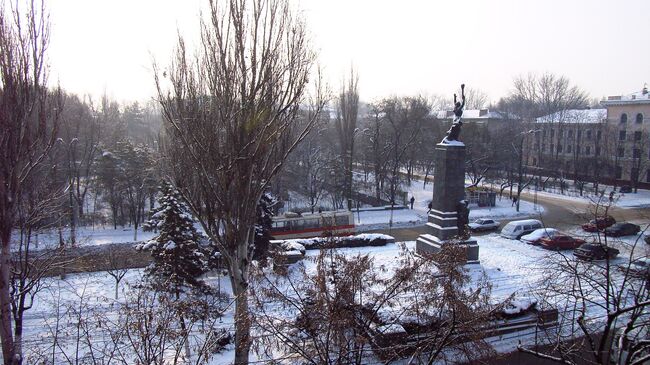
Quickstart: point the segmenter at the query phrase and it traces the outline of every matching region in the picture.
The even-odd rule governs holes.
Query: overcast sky
[[[509,91],[514,76],[524,73],[548,71],[566,76],[596,98],[640,90],[645,82],[650,82],[650,0],[399,0],[303,0],[298,3],[307,21],[313,42],[331,85],[335,88],[352,63],[359,71],[361,99],[369,101],[385,96],[422,93],[451,95],[461,82],[486,92],[494,102]],[[178,29],[190,38],[197,32],[199,10],[208,0],[50,0],[48,4],[52,23],[50,51],[51,82],[59,81],[68,91],[96,96],[105,92],[119,101],[148,100],[154,95],[151,61],[153,55],[161,65],[167,63]]]

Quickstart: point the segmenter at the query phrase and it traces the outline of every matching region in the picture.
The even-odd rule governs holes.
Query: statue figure
[[[456,100],[458,95],[454,94],[454,107],[453,114],[454,112],[453,124],[447,132],[446,136],[443,138],[442,143],[447,143],[451,141],[458,141],[459,136],[461,131],[462,123],[462,117],[463,111],[465,104],[466,98],[464,93],[464,89],[465,85],[461,83],[461,93],[462,103]]]
[[[457,205],[457,220],[458,238],[465,240],[469,238],[470,234],[468,226],[469,222],[469,213],[470,211],[468,207],[468,200],[461,200]]]

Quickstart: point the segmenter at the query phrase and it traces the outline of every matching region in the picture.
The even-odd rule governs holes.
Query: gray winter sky
[[[301,0],[298,5],[303,11],[330,84],[335,88],[352,63],[359,70],[361,99],[369,101],[383,96],[422,93],[451,95],[462,81],[474,88],[483,89],[494,101],[508,92],[514,76],[522,73],[548,71],[566,76],[596,98],[640,90],[644,82],[650,83],[650,1],[646,0],[394,0]],[[97,97],[104,92],[118,100],[147,100],[154,95],[151,61],[152,54],[162,64],[166,64],[175,41],[177,28],[190,38],[197,33],[199,10],[208,0],[49,0],[52,29],[50,49],[51,82],[59,81],[68,90]]]

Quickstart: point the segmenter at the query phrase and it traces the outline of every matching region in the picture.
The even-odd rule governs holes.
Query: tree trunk
[[[6,228],[2,231],[2,246],[0,256],[0,338],[2,342],[2,348],[4,364],[14,364],[13,360],[15,352],[14,339],[12,334],[11,321],[11,308],[10,285],[10,242],[11,230]]]
[[[238,268],[236,273],[232,273],[231,281],[232,280],[233,293],[235,296],[235,357],[234,365],[241,365],[248,364],[249,360],[250,344],[250,316],[248,304],[248,292],[247,288],[248,284],[240,274],[240,270],[244,268]]]

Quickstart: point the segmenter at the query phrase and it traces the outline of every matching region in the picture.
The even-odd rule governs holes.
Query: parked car
[[[530,233],[522,236],[520,239],[524,243],[536,245],[540,244],[541,240],[544,238],[552,237],[561,233],[557,229],[551,228],[540,228],[542,229],[537,229]]]
[[[552,237],[542,238],[540,244],[544,248],[554,250],[560,250],[575,249],[584,244],[586,242],[582,239],[573,237],[566,235],[556,235]]]
[[[529,219],[527,220],[522,220],[514,221],[510,222],[504,226],[500,233],[502,237],[513,239],[519,239],[523,236],[543,227],[541,221],[533,219]]]
[[[482,231],[486,231],[498,229],[500,225],[500,222],[490,219],[480,218],[471,223],[468,224],[470,230],[475,232]]]
[[[611,226],[617,222],[613,217],[609,216],[602,216],[595,219],[590,220],[589,222],[582,225],[582,229],[588,232],[596,232],[604,229]]]
[[[584,243],[579,247],[574,250],[574,256],[580,259],[587,260],[602,260],[608,257],[611,259],[615,257],[619,254],[619,250],[615,248],[596,243]]]
[[[650,278],[650,257],[643,257],[633,261],[627,266],[623,267],[624,271],[628,272],[630,276],[638,278]]]
[[[632,193],[633,190],[631,186],[627,185],[624,185],[620,187],[619,192],[622,193]]]
[[[640,226],[630,223],[617,223],[605,229],[604,233],[608,236],[617,237],[621,236],[634,235],[640,232]]]

